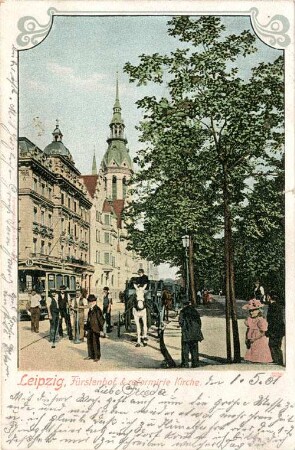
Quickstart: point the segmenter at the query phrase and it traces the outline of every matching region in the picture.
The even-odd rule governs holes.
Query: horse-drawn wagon
[[[153,324],[160,330],[164,320],[168,320],[168,315],[169,311],[174,310],[176,315],[182,303],[182,296],[181,287],[172,281],[154,280],[150,280],[144,296],[147,318],[147,327],[150,328]],[[134,284],[136,282],[136,278],[132,278],[126,282],[126,286],[124,292],[124,298],[125,308],[123,313],[118,316],[118,338],[121,334],[121,329],[124,325],[126,331],[131,331],[132,327],[132,322],[134,318],[133,309],[136,304],[136,290]]]

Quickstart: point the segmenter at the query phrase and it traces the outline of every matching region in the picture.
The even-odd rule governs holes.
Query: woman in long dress
[[[243,306],[243,309],[247,309],[249,312],[249,317],[245,320],[245,324],[247,328],[246,335],[246,342],[247,350],[244,359],[247,361],[255,363],[272,363],[272,358],[268,343],[268,339],[265,334],[267,330],[268,326],[266,319],[263,316],[261,311],[264,305],[259,300],[255,299],[251,299],[248,304]]]

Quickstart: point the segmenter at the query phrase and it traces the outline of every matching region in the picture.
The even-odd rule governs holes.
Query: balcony
[[[54,238],[53,237],[53,228],[43,225],[40,224],[36,222],[33,222],[33,233],[38,234],[39,234],[43,237],[47,237],[50,239]]]
[[[85,241],[80,241],[79,246],[80,248],[85,250],[88,251],[88,243],[84,242]]]
[[[88,262],[81,259],[76,258],[72,256],[68,256],[65,258],[65,262],[72,264],[86,266],[88,265]]]

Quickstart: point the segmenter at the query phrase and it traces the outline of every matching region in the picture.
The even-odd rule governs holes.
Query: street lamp
[[[182,242],[183,246],[185,249],[186,268],[186,301],[189,302],[189,276],[188,257],[189,241],[189,237],[190,236],[186,235],[182,237]]]

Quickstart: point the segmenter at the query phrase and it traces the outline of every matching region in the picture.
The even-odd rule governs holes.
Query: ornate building
[[[57,123],[53,133],[53,141],[42,151],[33,143],[25,137],[19,138],[19,289],[20,293],[37,287],[42,293],[65,284],[72,293],[79,285],[91,289],[91,279],[94,269],[90,262],[90,211],[92,204],[89,194],[80,179],[80,174],[69,151],[62,142],[62,134]]]
[[[116,85],[116,95],[110,127],[110,134],[107,140],[108,147],[103,158],[99,172],[97,174],[95,154],[93,158],[92,175],[81,176],[92,199],[93,205],[91,211],[91,262],[95,268],[93,289],[95,294],[99,294],[104,286],[109,286],[114,297],[118,298],[120,291],[124,289],[126,280],[137,274],[138,268],[143,268],[149,277],[153,279],[157,278],[156,268],[149,262],[138,258],[134,253],[127,250],[126,232],[122,218],[122,211],[127,202],[129,196],[127,186],[133,171],[133,166],[128,149],[124,123],[121,113],[121,107],[119,99],[118,79]]]
[[[117,80],[115,101],[110,127],[110,134],[107,140],[108,146],[98,172],[94,154],[91,175],[82,175],[76,167],[70,152],[62,142],[63,136],[57,123],[53,133],[53,140],[43,151],[25,137],[19,138],[19,291],[24,293],[34,287],[45,293],[64,284],[73,292],[78,286],[86,287],[89,292],[100,295],[104,286],[109,286],[114,298],[119,298],[119,292],[124,290],[126,281],[137,274],[138,268],[143,268],[150,279],[157,279],[157,271],[151,263],[141,259],[127,249],[126,231],[122,217],[123,209],[128,201],[129,194],[127,187],[133,172],[133,166],[127,146],[124,121],[122,119]]]

